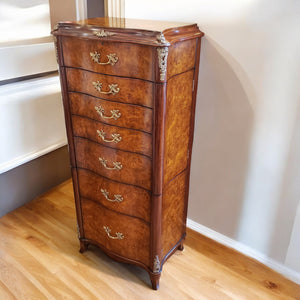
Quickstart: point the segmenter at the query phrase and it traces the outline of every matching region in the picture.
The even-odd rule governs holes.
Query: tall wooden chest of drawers
[[[86,19],[77,23],[67,22],[58,23],[52,33],[55,37],[60,74],[74,190],[81,253],[88,248],[88,244],[96,245],[114,259],[141,266],[149,272],[153,288],[157,290],[162,267],[167,258],[178,249],[182,251],[186,228],[186,221],[190,166],[194,123],[194,115],[198,75],[200,41],[203,34],[195,24],[191,24],[107,18]]]

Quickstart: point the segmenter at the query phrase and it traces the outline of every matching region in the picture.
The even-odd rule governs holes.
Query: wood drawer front
[[[152,108],[153,90],[153,83],[137,79],[132,79],[112,76],[104,75],[87,71],[76,69],[70,68],[66,68],[68,88],[70,92],[78,92],[91,95],[99,98],[111,100],[126,103],[131,103],[140,105]],[[114,95],[109,86],[112,85],[116,85],[116,89],[120,89]],[[94,84],[102,84],[101,92],[95,88]],[[103,94],[108,93],[110,94]]]
[[[109,179],[137,186],[150,190],[151,188],[151,171],[152,163],[151,159],[145,156],[138,154],[123,151],[103,146],[83,138],[75,137],[74,140],[77,163],[77,167],[91,170]]]
[[[87,198],[98,202],[107,208],[115,211],[142,219],[150,223],[150,193],[140,188],[112,181],[89,171],[88,170],[78,169],[78,175],[80,195],[85,198]]]
[[[149,157],[152,157],[152,134],[144,133],[140,131],[122,128],[104,124],[103,123],[94,121],[87,118],[76,116],[72,116],[73,133],[75,136],[84,137],[101,144],[105,146],[123,150],[146,155]]]
[[[97,98],[86,95],[75,93],[69,93],[70,104],[71,108],[71,113],[77,115],[86,116],[90,118],[104,123],[118,126],[132,129],[136,129],[150,133],[152,132],[152,109],[135,105],[119,103],[120,102],[114,102]]]
[[[85,238],[95,241],[107,249],[126,258],[132,259],[143,263],[147,266],[149,266],[149,251],[150,247],[149,243],[150,239],[149,227],[145,222],[138,219],[119,214],[109,210],[90,200],[81,197],[81,205],[82,211],[84,232]],[[107,233],[104,227],[111,231]]]
[[[63,37],[62,41],[64,52],[64,66],[73,67],[85,69],[105,74],[138,78],[149,80],[153,80],[153,73],[152,62],[154,61],[153,56],[153,48],[149,46],[146,46],[129,43],[123,43],[105,42],[94,40],[87,40],[70,37]],[[115,55],[118,60],[112,64],[107,55]],[[100,54],[100,58],[94,57],[90,54]]]

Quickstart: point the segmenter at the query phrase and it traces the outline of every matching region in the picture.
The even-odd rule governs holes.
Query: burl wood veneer
[[[120,261],[139,265],[149,272],[153,289],[158,289],[160,276],[164,262],[177,249],[182,250],[186,232],[186,221],[191,154],[193,137],[195,104],[197,87],[200,49],[200,42],[203,34],[195,24],[190,24],[106,18],[82,20],[78,23],[66,22],[59,23],[52,32],[55,38],[60,74],[72,172],[81,253],[87,249],[89,244],[96,245],[113,258]]]

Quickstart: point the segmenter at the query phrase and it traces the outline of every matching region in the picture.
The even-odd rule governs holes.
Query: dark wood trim
[[[57,57],[59,65],[60,81],[61,83],[62,97],[64,109],[65,122],[68,141],[68,147],[70,159],[72,177],[73,181],[73,185],[74,195],[76,206],[76,213],[77,223],[79,228],[78,229],[80,237],[84,237],[84,233],[82,216],[81,209],[79,188],[77,171],[76,168],[76,156],[75,152],[74,141],[72,133],[72,124],[71,113],[68,94],[67,80],[65,71],[63,59],[63,54],[61,44],[61,37],[57,35],[55,43],[57,53]]]
[[[153,120],[152,124],[153,128],[153,138],[152,147],[153,151],[152,156],[153,156],[152,169],[152,188],[151,211],[151,226],[150,237],[151,241],[150,246],[150,267],[153,271],[154,265],[154,259],[158,256],[160,263],[162,258],[161,247],[161,219],[162,203],[163,173],[164,141],[164,131],[165,117],[166,95],[166,84],[156,84],[155,89],[156,93],[155,94],[154,105]],[[160,264],[160,273],[162,265]],[[155,47],[153,51],[156,51]]]
[[[166,83],[164,84],[156,84],[155,89],[156,89],[154,110],[153,117],[153,155],[152,153],[153,161],[153,195],[161,195],[163,188],[163,176],[164,144],[164,132],[165,122],[166,100],[166,94],[167,92],[166,87]]]

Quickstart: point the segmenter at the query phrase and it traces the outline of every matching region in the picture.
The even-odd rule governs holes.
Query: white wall
[[[57,0],[49,0],[50,14],[51,28],[53,28],[58,22],[65,21],[75,21],[76,19],[76,12],[77,12],[76,8],[76,4],[80,2],[82,5],[84,9],[85,7],[84,3],[87,1],[83,0],[63,0],[65,1]]]
[[[300,97],[299,89],[300,75],[300,2],[296,0],[191,0],[187,1],[171,0],[160,1],[156,0],[149,1],[127,0],[125,6],[125,17],[130,18],[138,18],[192,22],[196,22],[206,35],[203,39],[200,68],[196,117],[195,135],[193,151],[189,208],[188,217],[192,220],[247,246],[279,263],[299,272],[300,251],[299,246],[299,229],[296,229],[296,213],[300,197],[299,183],[300,177],[299,167],[300,163],[299,137]]]
[[[0,149],[0,174],[65,145],[67,141],[66,137],[59,79],[56,75],[9,84],[0,86],[0,137],[3,143]]]
[[[57,66],[54,51],[54,47],[50,33],[50,25],[49,4],[48,0],[33,0],[29,1],[19,0],[15,1],[7,0],[0,0],[0,55],[0,81],[47,72],[53,71],[57,70]]]
[[[0,86],[0,139],[5,142],[0,148],[0,174],[65,145],[67,141],[66,137],[59,79],[57,75],[17,82]],[[8,79],[56,70],[57,66],[53,39],[50,35],[51,28],[50,23],[52,27],[60,20],[76,20],[76,0],[63,1],[51,0],[14,1],[6,0],[0,3],[0,28],[7,33],[0,38],[0,80]],[[16,31],[16,26],[21,29]]]

